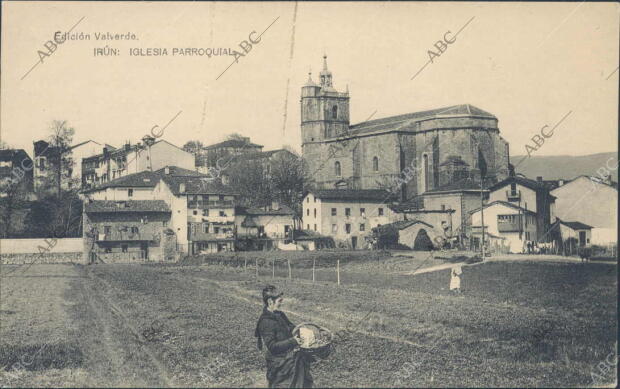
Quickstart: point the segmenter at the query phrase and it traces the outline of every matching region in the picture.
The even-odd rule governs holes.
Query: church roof
[[[318,198],[325,200],[348,201],[363,201],[382,202],[394,200],[395,195],[383,189],[320,189],[316,190],[312,190],[309,192],[313,194]]]
[[[416,122],[433,118],[437,118],[453,116],[471,116],[484,117],[492,119],[498,119],[495,115],[468,104],[458,105],[430,110],[411,113],[384,118],[367,121],[350,126],[350,134],[354,135],[367,133],[403,130],[412,130]]]

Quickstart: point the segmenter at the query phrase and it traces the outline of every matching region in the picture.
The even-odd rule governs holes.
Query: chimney
[[[561,180],[558,180],[558,186],[563,186],[565,182],[563,179],[559,179]]]
[[[108,149],[107,147],[103,147],[103,155],[104,159],[108,157]]]
[[[185,183],[180,183],[179,188],[179,192],[181,193],[185,193]]]
[[[130,149],[130,145],[131,144],[127,143],[124,145],[125,151],[129,151]]]
[[[167,165],[164,169],[164,174],[166,175],[170,175],[170,169]]]
[[[155,138],[149,135],[145,135],[142,139],[145,145],[150,146],[155,143]]]
[[[279,202],[274,200],[273,202],[272,200],[271,209],[274,210],[278,210],[280,209]]]
[[[541,183],[543,179],[543,177],[541,176],[537,176],[536,179],[539,183]]]

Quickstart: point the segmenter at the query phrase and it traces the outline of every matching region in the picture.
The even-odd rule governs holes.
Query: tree
[[[193,154],[196,155],[201,151],[204,146],[203,143],[197,140],[191,140],[187,142],[186,142],[182,148],[185,151]]]
[[[192,154],[195,156],[195,166],[207,166],[206,162],[207,158],[203,150],[204,146],[203,143],[197,140],[192,140],[187,142],[186,142],[182,148],[183,150]]]
[[[234,140],[247,141],[248,139],[248,137],[246,137],[238,133],[232,133],[227,136],[226,140]]]
[[[48,139],[49,144],[45,152],[49,166],[49,170],[54,174],[46,176],[42,183],[41,189],[44,193],[55,189],[59,199],[62,193],[62,186],[63,178],[66,183],[70,179],[73,167],[73,162],[71,150],[71,146],[75,130],[67,125],[66,121],[55,120],[51,123],[50,130],[50,135]]]
[[[242,160],[230,164],[225,170],[225,174],[230,177],[230,185],[240,196],[242,205],[247,206],[261,206],[266,204],[272,200],[271,186],[267,177],[267,172],[263,165],[251,160]]]
[[[18,213],[22,212],[26,204],[27,191],[23,180],[20,182],[13,182],[9,179],[5,179],[0,182],[0,192],[3,196],[0,199],[0,236],[4,238],[9,238],[18,229],[17,226]]]
[[[52,195],[48,195],[33,202],[32,203],[25,222],[27,232],[30,237],[54,237],[58,238],[69,237],[78,237],[82,236],[82,202],[75,191],[63,191],[60,199]]]
[[[275,198],[272,198],[286,205],[295,211],[298,217],[301,217],[302,209],[301,203],[303,199],[303,196],[308,177],[306,166],[302,158],[293,153],[282,153],[278,155],[270,162],[270,172],[271,192]]]

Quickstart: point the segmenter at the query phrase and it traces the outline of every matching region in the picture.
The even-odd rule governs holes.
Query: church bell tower
[[[311,73],[309,73],[308,80],[301,90],[301,116],[302,150],[305,145],[326,140],[340,136],[348,132],[349,124],[349,94],[348,89],[343,93],[338,92],[333,86],[332,74],[327,65],[327,56],[323,55],[323,68],[319,75],[319,86],[312,80]]]

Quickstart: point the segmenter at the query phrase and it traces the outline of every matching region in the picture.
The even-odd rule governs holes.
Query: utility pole
[[[481,212],[481,230],[482,228],[481,237],[481,250],[482,258],[484,261],[485,255],[485,247],[484,249],[485,234],[484,227],[485,229],[484,222],[484,212],[483,191],[483,179],[481,174],[480,186],[480,190]]]

